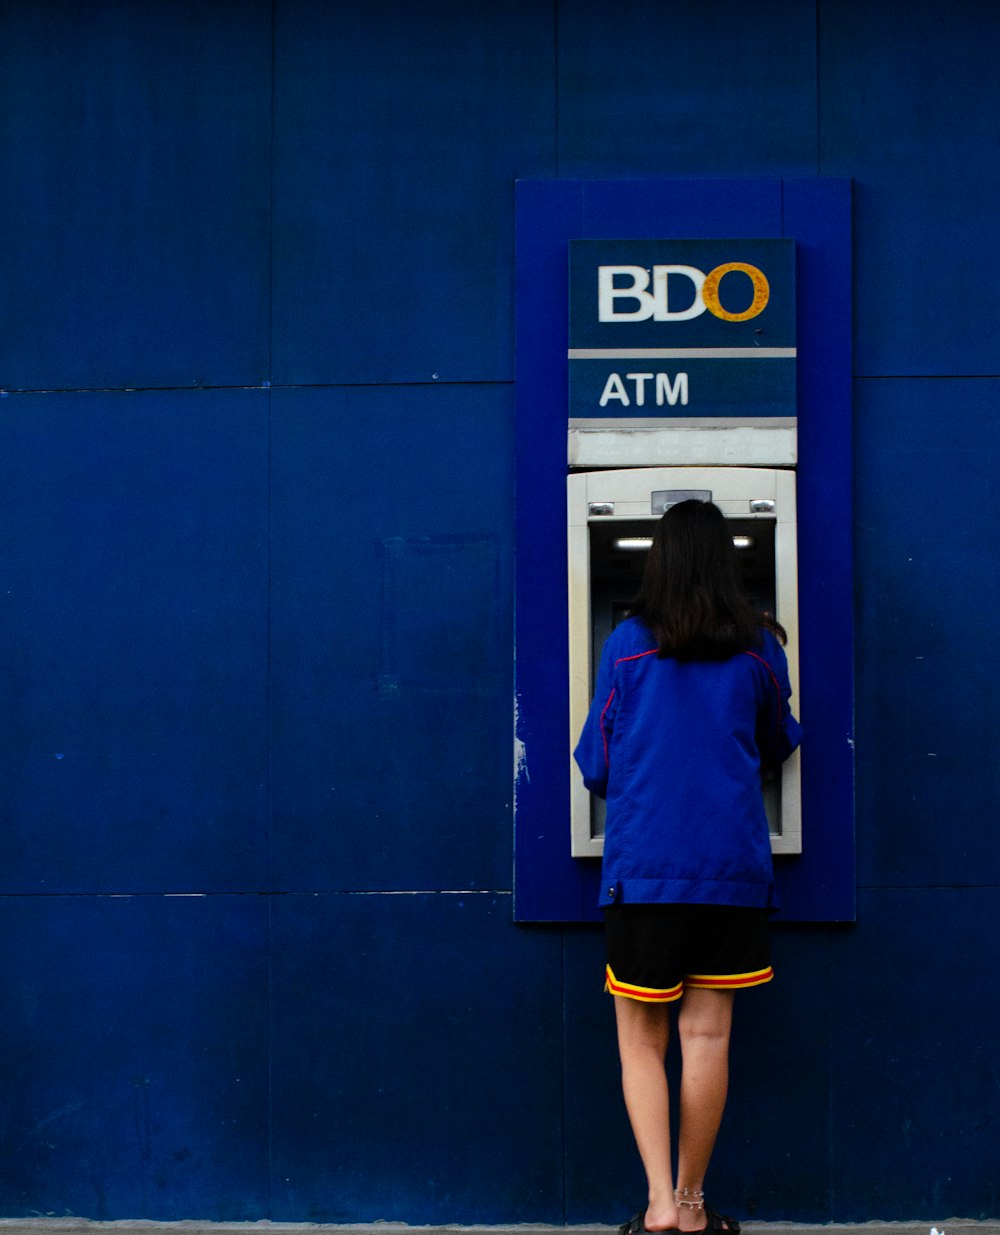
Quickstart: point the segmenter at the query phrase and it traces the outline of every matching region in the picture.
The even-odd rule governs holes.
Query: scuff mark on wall
[[[513,702],[514,740],[514,807],[516,812],[518,787],[522,780],[530,784],[530,774],[528,768],[526,746],[519,734],[519,700],[515,690]]]

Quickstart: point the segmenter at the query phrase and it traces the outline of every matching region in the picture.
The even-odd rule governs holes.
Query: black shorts
[[[701,904],[614,904],[605,909],[605,930],[607,953],[606,989],[612,994],[650,1003],[668,1003],[681,998],[686,988],[733,990],[760,985],[772,980],[767,909]]]

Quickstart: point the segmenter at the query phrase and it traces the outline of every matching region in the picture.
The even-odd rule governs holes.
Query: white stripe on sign
[[[568,348],[568,359],[596,359],[600,360],[629,359],[761,359],[796,358],[797,348],[707,348],[655,348],[643,349],[613,348]]]

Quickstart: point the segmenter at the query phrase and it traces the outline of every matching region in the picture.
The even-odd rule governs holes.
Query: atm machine
[[[636,595],[649,539],[662,512],[690,495],[714,501],[729,519],[748,594],[785,627],[793,707],[805,730],[802,747],[764,785],[780,914],[787,921],[851,921],[855,918],[852,544],[851,185],[824,177],[779,180],[525,181],[517,185],[517,308],[515,610],[513,729],[514,917],[517,922],[600,922],[603,803],[588,794],[572,755],[584,723],[603,644]]]
[[[655,522],[672,504],[692,498],[716,503],[730,522],[746,594],[763,610],[775,616],[788,633],[787,658],[795,705],[798,712],[798,640],[795,479],[793,471],[773,468],[647,467],[575,472],[568,477],[567,525],[568,529],[570,742],[575,746],[589,708],[604,640],[629,611],[629,604],[637,593]],[[802,838],[799,754],[797,750],[764,787],[773,853],[801,853]],[[587,792],[577,769],[571,772],[571,843],[573,857],[599,857],[603,850],[604,802]]]

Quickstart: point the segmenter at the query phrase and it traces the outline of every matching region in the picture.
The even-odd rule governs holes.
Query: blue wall
[[[994,939],[1000,912],[999,668],[991,624],[1000,599],[993,510],[1000,439],[996,297],[1000,9],[916,0],[901,14],[863,0],[670,2],[246,1],[8,0],[0,20],[0,388],[0,752],[0,1091],[0,1214],[405,1222],[620,1221],[641,1198],[639,1173],[620,1104],[599,934],[589,927],[515,927],[511,913],[514,180],[533,177],[836,176],[854,181],[858,924],[783,927],[775,940],[780,980],[740,1006],[732,1102],[709,1186],[716,1201],[749,1216],[819,1221],[997,1215],[1000,1096],[993,1053],[1000,1002]]]

